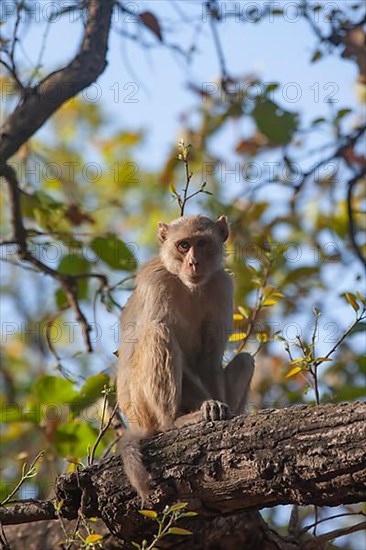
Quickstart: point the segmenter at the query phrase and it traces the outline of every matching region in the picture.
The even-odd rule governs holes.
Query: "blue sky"
[[[171,148],[181,137],[180,115],[197,104],[197,97],[188,90],[187,81],[200,86],[204,83],[216,83],[220,73],[217,54],[213,46],[212,33],[208,20],[202,15],[202,2],[194,0],[186,2],[149,0],[148,2],[128,2],[129,9],[134,13],[152,12],[161,20],[165,42],[177,44],[185,51],[194,44],[197,50],[190,65],[186,64],[181,56],[160,44],[148,29],[142,29],[125,14],[115,14],[108,56],[108,66],[96,84],[83,92],[84,99],[102,102],[111,119],[105,133],[117,128],[146,131],[145,143],[138,151],[137,161],[147,168],[159,169]],[[261,23],[243,22],[244,15],[250,18],[251,9],[263,10],[269,2],[248,0],[244,2],[218,2],[223,15],[228,15],[232,6],[236,3],[242,16],[240,21],[228,18],[218,28],[229,72],[232,76],[255,75],[267,82],[280,82],[276,97],[285,109],[302,111],[305,122],[320,116],[327,116],[330,111],[325,99],[331,94],[337,108],[356,107],[360,113],[362,108],[357,102],[355,83],[357,78],[356,65],[335,55],[326,56],[315,64],[309,63],[317,44],[308,23],[299,18],[295,1],[273,2],[277,7],[281,6],[286,12],[272,20],[267,15]],[[81,22],[73,20],[74,16],[70,14],[63,19],[48,25],[43,58],[44,75],[66,64],[74,55],[81,37]],[[21,28],[22,47],[18,47],[18,56],[25,75],[36,64],[45,39],[46,19],[58,2],[41,1],[34,2],[37,24]],[[212,144],[212,148],[224,152],[228,159],[233,159],[231,147],[246,128],[230,123]],[[337,293],[354,284],[354,273],[351,269],[347,277],[342,276],[330,265],[328,271],[330,279],[336,281]],[[118,34],[117,28],[122,28],[131,34],[137,34],[149,46],[145,47]],[[285,195],[265,189],[265,193],[271,192],[272,206],[280,208]],[[344,2],[323,2],[327,13],[336,4],[343,6]],[[347,320],[346,306],[342,307],[338,302],[343,320]],[[329,310],[332,315],[332,297],[321,296],[323,300],[329,299]],[[47,136],[47,124],[39,131],[39,135]],[[357,122],[357,115],[348,118],[350,124]],[[314,141],[311,146],[316,148],[320,141]],[[326,22],[320,20],[321,27],[326,28]]]
[[[206,82],[215,82],[219,76],[219,64],[213,44],[210,26],[203,13],[201,1],[175,2],[150,0],[146,2],[128,2],[129,9],[134,12],[152,11],[160,19],[167,42],[176,44],[186,50],[195,43],[198,52],[189,66],[180,55],[160,45],[148,29],[138,29],[131,16],[115,13],[115,29],[122,28],[131,34],[136,34],[154,47],[144,48],[114,31],[111,36],[107,68],[96,84],[84,92],[84,97],[93,101],[102,101],[111,117],[111,125],[147,130],[146,147],[141,149],[138,161],[148,167],[159,168],[172,144],[179,140],[182,131],[178,116],[198,100],[187,88],[187,80],[199,86]],[[235,76],[254,74],[267,82],[277,81],[281,83],[277,97],[286,109],[304,111],[305,121],[328,113],[326,100],[330,93],[340,108],[355,104],[355,82],[358,73],[355,64],[341,59],[337,56],[327,56],[314,64],[309,63],[316,43],[309,25],[298,16],[294,1],[281,1],[285,14],[271,20],[268,15],[259,23],[237,21],[229,18],[230,8],[235,4],[240,7],[242,18],[251,14],[251,9],[263,10],[269,2],[248,0],[244,2],[219,2],[223,15],[227,16],[226,22],[218,26],[229,73]],[[74,16],[70,13],[62,20],[50,24],[43,59],[45,72],[62,66],[73,56],[80,39],[80,21],[72,22]],[[35,2],[37,23],[23,37],[23,50],[18,50],[23,63],[31,67],[37,59],[42,46],[46,25],[44,20],[58,2]],[[181,23],[180,11],[191,21]],[[336,3],[324,1],[327,11]],[[172,5],[179,6],[179,13]],[[273,2],[278,7],[281,2]]]

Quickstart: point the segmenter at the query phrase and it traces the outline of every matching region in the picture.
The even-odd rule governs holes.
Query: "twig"
[[[355,322],[344,332],[342,336],[335,344],[327,354],[321,360],[317,361],[314,362],[314,366],[316,366],[316,367],[324,361],[324,358],[327,359],[335,352],[340,345],[346,338],[356,325],[361,321],[366,318],[366,308],[364,307],[361,311],[361,312],[356,318]]]
[[[102,274],[85,274],[71,275],[63,274],[51,268],[34,256],[28,249],[26,237],[27,233],[24,226],[21,212],[19,187],[14,168],[4,163],[0,165],[0,175],[4,176],[8,184],[10,196],[11,212],[11,220],[14,232],[14,236],[18,246],[18,254],[20,259],[30,263],[40,271],[54,278],[60,285],[64,291],[69,305],[75,312],[76,319],[80,325],[88,353],[93,350],[90,338],[91,328],[87,320],[80,307],[77,295],[77,280],[90,277],[100,279],[102,285],[107,285],[107,278]]]
[[[321,519],[318,520],[317,523],[318,524],[335,519],[342,517],[346,517],[350,516],[359,515],[366,517],[366,514],[361,511],[359,512],[346,512],[338,514]],[[305,532],[310,530],[314,527],[315,523],[312,523],[302,528],[301,533],[305,533]]]
[[[256,298],[255,303],[246,331],[245,338],[241,342],[237,349],[237,353],[240,353],[244,349],[247,342],[253,331],[258,315],[262,308],[262,297],[263,299],[262,291],[267,284],[271,265],[272,265],[270,260],[269,263],[265,266],[262,280],[261,285],[257,290]],[[259,350],[258,348],[257,354]]]
[[[186,145],[185,144],[183,139],[181,139],[178,145],[180,152],[178,155],[178,160],[183,161],[185,169],[186,182],[182,192],[182,195],[176,191],[174,185],[172,188],[172,194],[173,198],[177,201],[180,208],[180,216],[184,216],[184,212],[187,202],[200,193],[211,194],[210,192],[205,190],[207,182],[203,182],[198,190],[190,194],[188,192],[191,181],[193,174],[189,168],[189,150],[191,146],[190,144]]]
[[[35,466],[38,461],[43,455],[44,451],[40,451],[32,461],[27,471],[27,465],[28,464],[24,463],[22,469],[22,474],[20,479],[14,488],[4,500],[0,502],[0,506],[5,506],[12,498],[27,479],[34,477],[37,473]]]
[[[348,183],[347,198],[347,207],[349,226],[349,234],[352,246],[356,255],[362,263],[365,268],[366,266],[366,259],[363,255],[360,247],[357,242],[356,235],[356,231],[355,222],[352,205],[352,200],[353,190],[357,182],[366,175],[366,166],[361,171],[354,176]]]
[[[343,536],[362,530],[366,529],[366,521],[357,524],[353,526],[344,528],[337,529],[330,532],[319,535],[315,538],[316,541],[323,542],[335,539],[339,537]],[[314,543],[314,541],[311,542]]]
[[[103,401],[103,408],[102,415],[101,424],[98,436],[91,450],[90,454],[88,458],[88,465],[92,465],[94,461],[96,451],[99,444],[104,435],[111,425],[113,419],[118,410],[118,404],[115,405],[112,411],[106,424],[104,424],[105,415],[107,407],[108,393],[106,390]]]
[[[323,165],[328,163],[338,158],[343,156],[344,151],[348,148],[354,146],[360,137],[365,133],[366,129],[366,124],[362,125],[349,135],[340,137],[341,143],[333,154],[330,155],[326,158],[316,163],[306,172],[304,172],[303,176],[300,182],[294,185],[295,195],[296,196],[302,188],[309,177],[318,171]]]
[[[216,25],[217,23],[216,19],[214,19],[214,14],[210,5],[210,2],[206,2],[207,9],[210,9],[210,17],[209,19],[215,46],[221,70],[221,80],[223,89],[226,90],[226,86],[228,79],[228,75],[227,71],[225,58],[222,46]]]

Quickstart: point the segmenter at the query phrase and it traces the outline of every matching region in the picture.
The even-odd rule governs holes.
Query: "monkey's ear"
[[[228,221],[226,216],[221,216],[216,222],[217,226],[223,242],[224,242],[228,239],[229,235],[229,228]]]
[[[159,242],[162,243],[166,240],[168,231],[168,224],[160,222],[158,224],[158,230],[157,234]]]

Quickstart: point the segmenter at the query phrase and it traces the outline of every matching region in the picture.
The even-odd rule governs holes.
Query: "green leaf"
[[[177,503],[171,506],[169,509],[170,512],[173,512],[186,508],[186,506],[189,504],[186,502],[182,502],[184,503]]]
[[[74,384],[70,381],[63,378],[49,375],[44,375],[36,381],[33,389],[33,393],[38,402],[42,403],[63,404],[71,402],[77,394],[74,388]]]
[[[89,261],[78,253],[77,252],[63,256],[57,268],[58,271],[64,274],[73,275],[79,275],[91,272],[90,271],[91,265]],[[77,280],[77,294],[79,299],[86,299],[88,294],[88,277]],[[58,289],[55,294],[56,303],[59,308],[62,308],[67,302],[66,296],[63,289]]]
[[[87,454],[87,449],[93,445],[96,439],[98,432],[89,425],[91,424],[75,422],[69,422],[66,424],[62,424],[57,428],[55,436],[55,441],[57,453],[64,458],[69,456],[80,457],[85,457]],[[103,440],[97,450],[97,457],[103,449]]]
[[[352,109],[348,109],[346,108],[344,109],[340,109],[337,113],[336,118],[335,116],[335,121],[339,121],[340,120],[347,115],[351,113],[352,113]]]
[[[78,275],[89,272],[91,265],[89,261],[78,253],[74,253],[70,254],[64,256],[59,263],[57,270],[63,274],[74,275]]]
[[[98,257],[114,270],[134,271],[137,267],[137,263],[132,251],[130,249],[123,241],[119,239],[112,233],[109,237],[96,237],[91,243],[91,247]]]
[[[287,276],[285,280],[285,284],[292,283],[294,283],[301,279],[310,277],[319,273],[319,268],[315,266],[305,266],[303,267],[297,268],[291,271]]]
[[[273,102],[267,99],[265,100],[258,100],[252,114],[256,122],[258,128],[269,140],[273,145],[283,145],[290,142],[294,133],[298,129],[297,114],[286,111],[281,108]]]
[[[274,91],[279,88],[279,84],[278,82],[275,82],[268,84],[265,89],[265,92],[268,93],[272,91]]]
[[[55,301],[58,309],[63,309],[68,303],[68,301],[65,293],[62,288],[60,288],[56,290],[55,295]]]
[[[5,403],[7,402],[1,404],[0,411],[0,422],[3,423],[21,422],[24,421],[24,413],[20,407],[15,405],[11,403]]]
[[[312,121],[311,125],[313,126],[326,122],[326,119],[323,117],[319,117],[317,118],[316,118]]]
[[[190,531],[186,529],[177,527],[173,527],[169,529],[167,534],[180,535],[191,535],[194,534]]]
[[[313,55],[311,59],[312,64],[313,63],[317,61],[322,58],[323,54],[320,50],[316,50]]]
[[[110,380],[108,375],[105,373],[100,373],[95,375],[88,378],[72,401],[71,404],[72,410],[75,415],[77,415],[84,409],[92,404],[96,401],[101,397],[101,393],[105,385],[108,385]]]

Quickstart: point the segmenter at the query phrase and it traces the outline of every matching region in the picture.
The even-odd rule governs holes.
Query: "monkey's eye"
[[[182,241],[180,241],[177,245],[178,250],[182,252],[186,252],[188,251],[190,247],[190,243],[188,241],[184,240]]]
[[[207,241],[204,239],[199,239],[196,244],[198,246],[196,247],[202,248],[206,246],[207,245]]]

